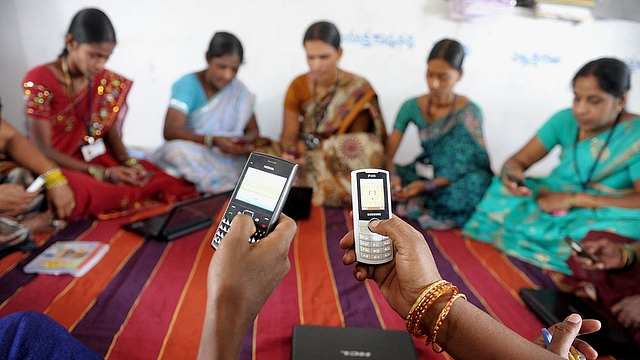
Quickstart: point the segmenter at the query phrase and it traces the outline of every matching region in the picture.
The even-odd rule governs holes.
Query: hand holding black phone
[[[577,242],[567,235],[564,240],[570,245],[572,249],[576,251],[578,255],[579,256],[591,259],[594,263],[600,262],[599,261],[599,259],[593,254],[589,252],[585,249]]]
[[[216,232],[211,242],[211,246],[216,249],[229,230],[233,217],[239,214],[251,216],[255,223],[256,231],[248,241],[252,243],[258,241],[274,229],[287,198],[297,171],[298,165],[283,159],[263,153],[252,152],[249,157]]]
[[[508,180],[513,182],[517,184],[518,187],[527,187],[523,180],[511,174],[508,174],[507,172],[506,176]]]

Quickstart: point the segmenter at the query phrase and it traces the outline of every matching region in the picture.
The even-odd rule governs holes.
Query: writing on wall
[[[383,46],[391,48],[400,48],[405,47],[410,49],[414,47],[415,42],[413,36],[409,34],[380,33],[368,31],[364,32],[357,32],[352,30],[342,36],[342,41],[346,43],[351,43],[359,45],[365,48],[369,48],[375,46]]]
[[[561,57],[557,55],[543,54],[535,52],[531,53],[514,52],[512,57],[512,61],[518,63],[522,65],[536,67],[542,64],[558,64],[562,61]]]

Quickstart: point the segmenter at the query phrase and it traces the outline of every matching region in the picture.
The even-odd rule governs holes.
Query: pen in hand
[[[578,351],[572,345],[570,348],[570,352],[568,355],[568,359],[571,360],[586,360],[586,357]],[[542,328],[542,336],[544,340],[546,348],[551,343],[552,337],[551,333],[545,328]]]

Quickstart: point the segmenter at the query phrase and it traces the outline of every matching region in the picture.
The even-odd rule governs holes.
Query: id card
[[[102,138],[99,138],[92,143],[87,145],[82,146],[81,151],[83,155],[84,161],[89,162],[97,157],[106,153],[106,147]]]
[[[421,162],[416,162],[415,167],[416,174],[420,177],[429,180],[433,180],[435,174],[434,171],[434,166],[431,164],[425,164]]]

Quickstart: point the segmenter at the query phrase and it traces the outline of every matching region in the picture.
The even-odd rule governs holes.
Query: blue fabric
[[[0,360],[21,360],[70,359],[80,359],[85,360],[102,359],[99,355],[73,337],[65,328],[46,315],[38,312],[24,311],[8,315],[0,320]]]

